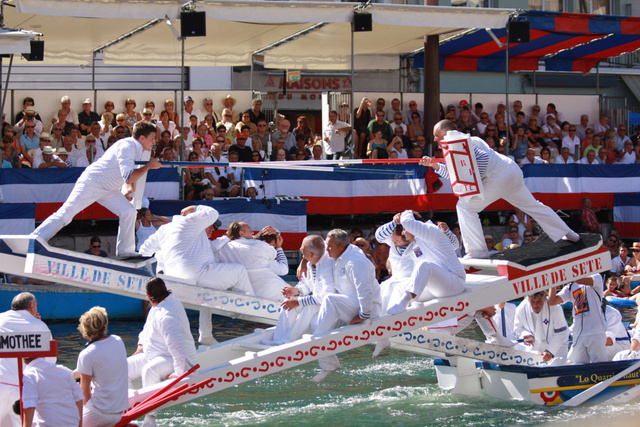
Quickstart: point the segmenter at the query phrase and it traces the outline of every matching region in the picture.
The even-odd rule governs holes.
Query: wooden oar
[[[640,368],[640,360],[626,369],[608,379],[597,384],[585,390],[559,406],[572,407],[579,406],[606,389],[618,380]]]

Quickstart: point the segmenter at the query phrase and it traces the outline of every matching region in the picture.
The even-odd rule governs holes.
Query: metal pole
[[[10,61],[8,69],[5,83],[5,87],[2,102],[2,104],[0,108],[0,115],[5,112],[6,100],[6,98],[8,90],[8,84],[10,77],[14,56],[12,53],[10,56]],[[0,77],[1,75],[1,61],[0,63]],[[0,93],[1,91],[1,86],[0,88]]]
[[[185,38],[181,36],[181,90],[180,101],[181,105],[180,112],[180,133],[181,137],[180,156],[180,160],[184,160],[184,144],[185,146],[183,127],[185,126],[184,119],[184,94],[185,62]]]
[[[355,58],[354,57],[354,25],[352,20],[351,25],[351,78],[351,86],[349,108],[349,116],[351,119],[349,124],[352,126],[351,150],[352,158],[357,158],[355,151],[356,144],[355,143],[356,138],[359,138],[357,131],[353,128],[354,124],[354,65]]]
[[[424,53],[424,85],[423,89],[424,93],[424,123],[426,135],[431,135],[435,124],[439,121],[440,91],[439,56],[439,35],[430,35],[426,37]],[[432,156],[435,142],[431,141],[429,145],[429,154]]]
[[[252,53],[251,57],[250,74],[250,90],[252,94],[252,99],[253,97],[253,83],[254,65],[254,56]]]
[[[509,109],[509,26],[507,23],[506,30],[506,37],[505,60],[505,93],[506,97],[505,104],[506,102],[505,108],[506,107],[505,121],[507,128],[505,143],[505,148],[504,152],[507,156],[509,152],[510,133],[509,132],[510,128],[509,117],[510,112]]]
[[[92,89],[94,96],[93,104],[97,110],[97,95],[95,87],[95,70],[96,54],[97,54],[94,50],[92,53],[92,67],[91,65],[92,73]]]

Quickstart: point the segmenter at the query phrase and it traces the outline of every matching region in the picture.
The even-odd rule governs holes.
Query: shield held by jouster
[[[465,197],[476,196],[483,197],[483,188],[471,140],[470,135],[455,131],[449,131],[440,143],[442,148],[446,165],[449,175],[453,193],[460,197]]]

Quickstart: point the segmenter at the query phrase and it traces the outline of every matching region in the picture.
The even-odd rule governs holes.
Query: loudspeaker
[[[509,43],[530,43],[530,21],[509,21],[508,23]]]
[[[372,32],[372,15],[368,13],[354,13],[353,20],[353,32]]]
[[[44,57],[44,41],[40,40],[31,40],[30,45],[31,49],[30,54],[23,54],[23,57],[28,61],[43,61]]]
[[[181,22],[181,37],[185,38],[188,37],[202,37],[206,36],[206,12],[181,12],[180,16]]]

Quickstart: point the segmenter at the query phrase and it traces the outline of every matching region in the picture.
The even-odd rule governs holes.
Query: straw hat
[[[228,95],[222,99],[222,104],[225,105],[226,100],[231,100],[232,102],[232,107],[235,106],[236,102],[237,102],[236,97],[235,99],[232,95]]]

